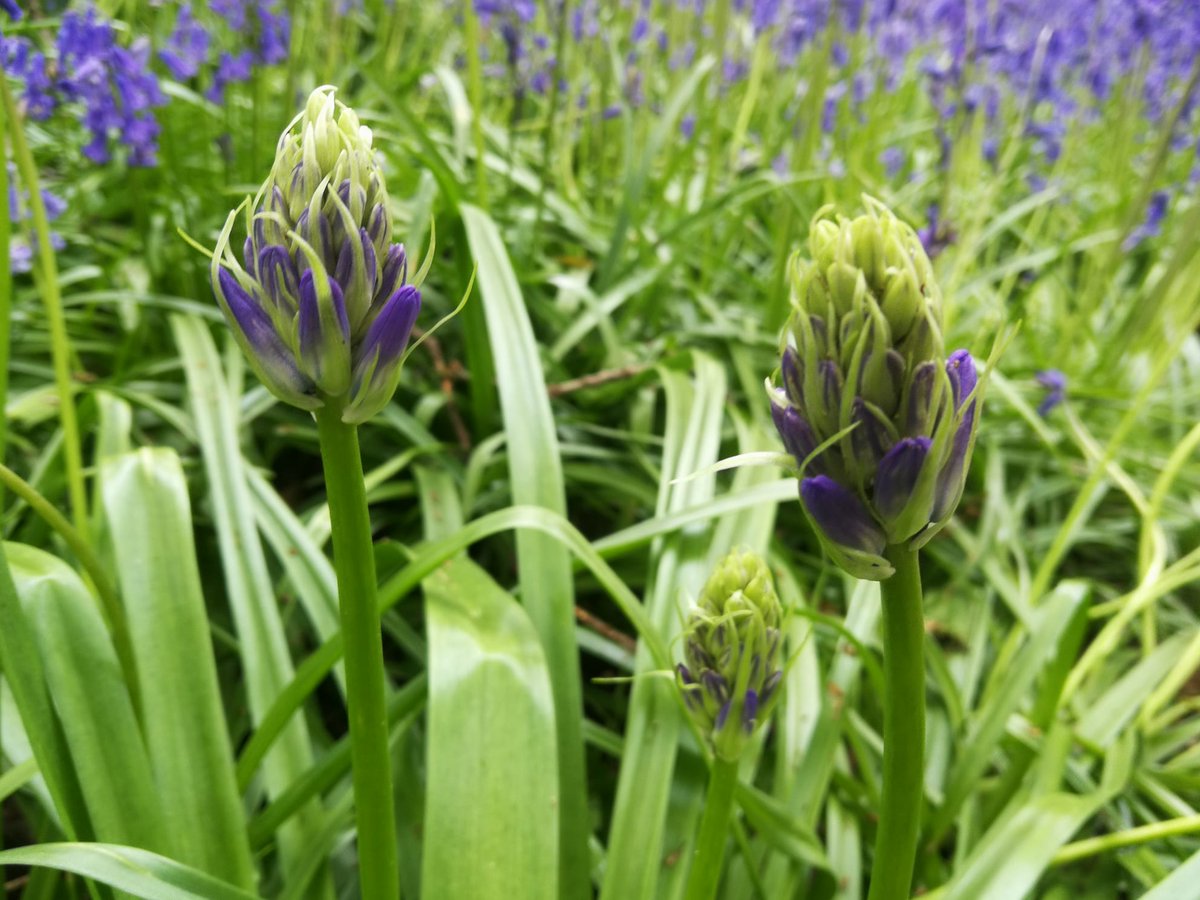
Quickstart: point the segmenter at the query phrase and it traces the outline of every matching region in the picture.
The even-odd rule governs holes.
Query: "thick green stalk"
[[[735,790],[738,782],[738,766],[736,762],[728,762],[718,758],[714,762],[710,775],[704,813],[697,838],[685,893],[685,900],[711,900],[716,896],[723,865],[728,828]]]
[[[355,797],[361,895],[364,900],[395,900],[400,896],[395,821],[391,783],[382,640],[377,599],[376,569],[356,427],[341,422],[341,410],[328,405],[315,413],[326,483],[344,648],[353,780]]]
[[[50,241],[49,221],[41,195],[36,168],[23,129],[23,124],[5,79],[0,78],[0,93],[11,138],[14,159],[23,185],[28,193],[28,201],[37,242],[36,265],[50,333],[53,366],[59,402],[59,414],[63,432],[63,450],[73,523],[77,532],[87,542],[89,532],[80,438],[72,390],[70,366],[71,348],[65,324],[54,251]]]
[[[883,796],[868,900],[906,900],[910,897],[923,795],[925,720],[924,625],[921,584],[917,552],[892,545],[886,553],[896,573],[882,583],[882,615],[884,631],[884,729]]]

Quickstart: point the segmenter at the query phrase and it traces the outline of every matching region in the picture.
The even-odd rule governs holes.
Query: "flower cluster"
[[[5,71],[24,81],[23,97],[29,117],[44,121],[62,105],[82,109],[81,120],[91,136],[82,153],[95,163],[108,162],[114,141],[127,147],[131,166],[155,166],[159,126],[153,110],[167,101],[149,67],[149,42],[141,37],[127,47],[119,44],[113,25],[90,7],[85,12],[70,11],[63,17],[51,59],[24,37],[6,40],[3,49]]]
[[[229,245],[237,210],[231,213],[212,257],[212,287],[240,344],[263,383],[281,400],[309,411],[335,403],[348,423],[362,422],[386,406],[397,386],[406,347],[421,304],[420,291],[409,282],[405,246],[391,243],[392,223],[385,184],[372,147],[372,135],[352,110],[336,100],[330,87],[312,93],[304,111],[280,137],[274,168],[247,215],[247,232],[241,265]]]
[[[205,97],[215,103],[222,102],[228,85],[249,81],[256,66],[277,65],[287,59],[291,30],[291,19],[281,0],[214,0],[207,7],[222,22],[223,28],[210,28],[196,18],[190,4],[186,3],[179,8],[173,31],[159,56],[174,78],[182,81],[198,77],[215,62]]]
[[[28,194],[18,190],[15,167],[10,163],[8,167],[8,210],[10,223],[15,224],[29,219]],[[11,270],[15,273],[31,272],[35,251],[30,241],[24,236],[13,235],[10,239],[9,253]],[[40,193],[47,218],[52,221],[60,217],[67,208],[66,202],[49,190],[42,189]],[[57,232],[50,232],[50,245],[55,249],[62,249],[65,245],[63,238]]]
[[[750,551],[734,551],[724,558],[707,581],[696,608],[692,611],[684,635],[684,663],[677,665],[676,677],[688,709],[708,739],[717,758],[736,762],[748,740],[762,723],[766,722],[777,699],[782,675],[779,664],[781,608],[768,567],[760,557]]]
[[[793,311],[786,331],[780,369],[782,386],[770,388],[773,418],[783,443],[801,471],[801,502],[825,549],[842,568],[856,577],[882,580],[894,573],[884,554],[887,545],[922,546],[948,521],[960,499],[975,437],[979,402],[975,364],[965,349],[943,357],[941,298],[930,263],[915,232],[879,203],[868,200],[868,212],[852,220],[830,217],[828,208],[818,212],[809,230],[809,260],[794,254],[791,265]]]

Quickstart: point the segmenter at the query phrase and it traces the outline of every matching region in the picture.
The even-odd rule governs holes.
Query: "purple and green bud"
[[[262,382],[282,401],[311,411],[334,403],[346,423],[361,423],[386,407],[397,387],[406,350],[421,304],[420,290],[408,281],[408,262],[403,244],[392,244],[392,220],[382,170],[375,157],[370,130],[326,87],[312,92],[305,109],[280,136],[273,171],[246,212],[246,234],[240,262],[229,243],[238,211],[230,214],[213,256],[211,270],[213,290],[239,343]]]
[[[856,577],[882,581],[894,574],[884,552],[889,545],[922,546],[947,523],[961,497],[975,438],[981,400],[976,366],[968,351],[958,350],[946,357],[942,336],[942,300],[929,259],[916,233],[881,204],[868,198],[866,213],[854,219],[831,215],[829,208],[819,210],[810,227],[807,255],[794,254],[790,263],[792,314],[784,335],[777,386],[769,387],[772,416],[784,446],[799,467],[801,504],[826,550],[839,566]]]
[[[724,558],[708,580],[684,631],[684,662],[677,666],[676,675],[686,706],[720,759],[735,762],[754,733],[769,717],[778,696],[782,673],[779,667],[781,608],[769,569],[761,558],[750,551],[734,551]]]

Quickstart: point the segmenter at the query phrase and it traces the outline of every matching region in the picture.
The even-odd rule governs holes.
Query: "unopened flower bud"
[[[408,267],[403,245],[391,243],[392,224],[382,170],[375,157],[370,130],[362,125],[353,110],[336,100],[332,88],[321,88],[311,93],[304,111],[280,137],[273,169],[247,216],[242,264],[232,254],[229,243],[237,212],[230,214],[212,259],[213,290],[253,368],[273,394],[291,404],[311,411],[333,403],[347,423],[362,422],[386,406],[398,385],[401,364],[422,301],[418,288],[407,283]]]
[[[785,446],[801,470],[801,504],[825,548],[837,564],[856,577],[882,580],[894,572],[884,553],[889,544],[920,547],[945,525],[960,500],[977,428],[979,400],[975,364],[967,350],[958,350],[946,358],[942,341],[941,299],[929,260],[915,232],[877,202],[868,200],[868,212],[850,221],[820,210],[809,229],[810,260],[794,255],[791,265],[793,310],[782,349],[779,386],[771,388],[772,416]]]
[[[715,754],[723,760],[736,761],[753,733],[768,717],[777,698],[781,674],[778,665],[782,611],[766,562],[749,551],[734,551],[722,560],[705,585],[698,604],[690,616],[684,638],[684,662],[675,671],[687,707],[710,742]]]

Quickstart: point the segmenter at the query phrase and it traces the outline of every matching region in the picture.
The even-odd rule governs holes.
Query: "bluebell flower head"
[[[782,611],[767,564],[753,552],[734,550],[721,561],[708,580],[684,630],[684,662],[676,667],[676,678],[687,708],[719,759],[736,762],[753,734],[766,722],[780,694],[781,671],[779,664]]]
[[[883,552],[890,545],[921,546],[946,524],[961,496],[978,423],[979,381],[973,358],[964,349],[945,356],[942,338],[942,301],[931,264],[916,233],[881,204],[868,198],[866,214],[853,219],[833,216],[828,208],[818,212],[810,227],[807,256],[794,255],[791,263],[792,313],[784,338],[777,385],[770,388],[773,419],[784,446],[799,467],[801,505],[826,550],[838,565],[856,577],[882,580],[894,573]]]
[[[1066,400],[1067,377],[1063,372],[1054,369],[1040,371],[1036,375],[1036,382],[1046,392],[1037,409],[1038,414],[1044,418],[1048,416],[1052,410]]]
[[[403,245],[392,243],[392,221],[382,172],[373,153],[371,130],[361,125],[354,111],[335,99],[332,89],[320,88],[311,95],[305,109],[280,138],[273,170],[247,214],[245,244],[240,262],[229,244],[238,211],[230,214],[212,259],[212,287],[237,339],[263,382],[278,398],[308,411],[335,403],[346,423],[360,423],[381,410],[390,400],[398,384],[405,351],[421,305],[420,291],[408,281],[408,261]]]

